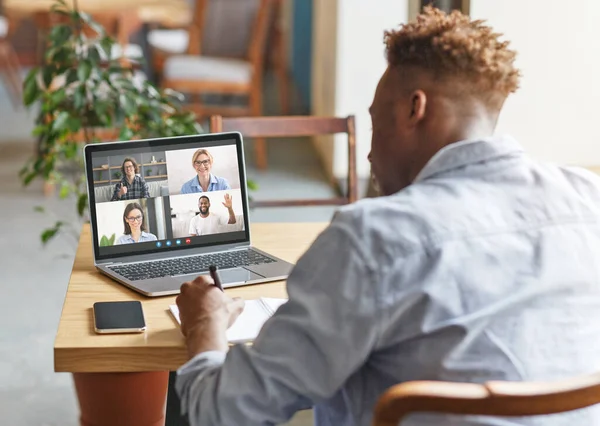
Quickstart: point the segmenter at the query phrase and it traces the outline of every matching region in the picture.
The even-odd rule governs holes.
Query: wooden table
[[[97,272],[93,265],[90,229],[86,224],[82,231],[62,311],[54,346],[54,363],[56,372],[74,372],[74,379],[82,413],[82,425],[105,425],[117,426],[121,424],[154,425],[164,424],[164,405],[169,371],[174,371],[187,361],[185,344],[178,325],[168,311],[168,305],[174,303],[175,296],[148,298],[135,292]],[[294,263],[325,227],[326,223],[286,223],[266,224],[251,225],[251,232],[253,245],[281,258]],[[96,301],[138,300],[142,302],[148,330],[143,334],[99,335],[94,332],[92,318],[92,306]],[[277,282],[236,288],[225,290],[228,294],[249,299],[261,297],[286,297],[285,282]],[[149,407],[156,406],[154,414]],[[155,420],[162,412],[163,418]]]
[[[91,14],[100,12],[104,13],[107,12],[127,10],[136,10],[142,22],[156,22],[166,26],[179,27],[183,27],[189,25],[192,15],[189,4],[186,0],[78,0],[78,5],[81,10]],[[52,0],[4,0],[3,5],[5,13],[12,17],[28,17],[40,12],[49,12],[51,7],[55,2]],[[74,0],[68,0],[67,4],[72,5]]]

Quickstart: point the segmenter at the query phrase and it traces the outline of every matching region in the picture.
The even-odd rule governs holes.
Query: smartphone
[[[125,333],[137,333],[146,331],[146,325],[141,302],[139,301],[117,301],[113,302],[96,302],[93,306],[94,326],[96,333],[102,334]]]

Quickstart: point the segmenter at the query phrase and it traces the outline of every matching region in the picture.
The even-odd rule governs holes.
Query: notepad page
[[[265,306],[265,308],[269,313],[271,317],[275,312],[276,312],[279,307],[288,301],[288,299],[274,298],[269,298],[263,297],[258,300],[261,300]]]
[[[250,341],[257,337],[263,325],[272,316],[265,309],[262,302],[259,300],[250,300],[245,302],[244,310],[242,312],[231,327],[227,331],[227,337],[229,342],[234,343]]]
[[[262,327],[279,306],[287,301],[286,299],[281,299],[264,298],[260,299],[246,301],[244,309],[233,325],[227,331],[227,338],[230,343],[240,343],[254,340],[258,335]],[[169,308],[174,317],[180,325],[179,311],[177,305],[170,305]]]

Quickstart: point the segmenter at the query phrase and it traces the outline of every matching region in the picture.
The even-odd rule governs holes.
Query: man
[[[379,82],[370,111],[373,125],[372,149],[369,158],[383,196],[343,207],[294,268],[287,282],[289,298],[262,330],[252,347],[239,345],[228,350],[224,332],[242,308],[242,302],[228,297],[202,278],[183,285],[178,300],[190,361],[179,370],[176,385],[192,425],[265,425],[285,422],[299,409],[314,405],[316,425],[369,425],[376,400],[390,385],[413,380],[437,380],[480,383],[490,380],[551,380],[600,370],[600,202],[599,179],[588,172],[537,163],[510,137],[492,135],[505,98],[518,87],[519,72],[513,66],[515,56],[490,28],[456,12],[447,15],[429,7],[416,21],[385,35],[389,66]],[[401,425],[600,425],[600,412],[595,408],[562,415],[508,420],[420,415],[411,416]]]
[[[139,174],[139,167],[134,158],[125,158],[122,164],[121,171],[123,176],[120,182],[116,184],[111,201],[125,200],[145,198],[149,198],[149,191],[148,186],[144,179]]]
[[[190,221],[189,234],[192,236],[196,236],[212,234],[222,232],[225,226],[236,224],[237,220],[232,205],[232,199],[229,194],[225,194],[224,198],[223,205],[228,211],[228,218],[219,215],[210,213],[210,199],[206,196],[201,196],[198,201],[199,213]]]

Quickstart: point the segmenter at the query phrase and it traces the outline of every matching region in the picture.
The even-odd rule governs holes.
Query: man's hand
[[[179,309],[182,332],[186,338],[186,342],[190,359],[198,353],[215,350],[226,352],[228,348],[226,333],[227,328],[232,325],[244,308],[244,301],[240,298],[232,299],[213,285],[212,281],[205,276],[200,276],[193,281],[184,283],[181,288],[181,292],[176,301]]]
[[[232,198],[229,194],[225,194],[224,198],[224,202],[222,204],[229,210],[233,209],[232,208]]]
[[[127,187],[123,185],[122,185],[119,192],[119,196],[121,197],[125,195],[126,193],[127,195]]]

